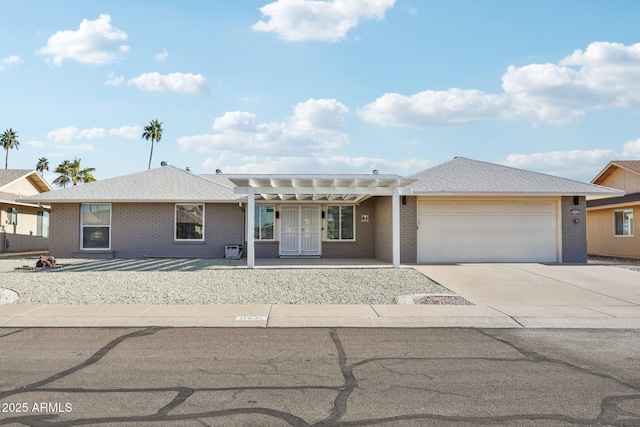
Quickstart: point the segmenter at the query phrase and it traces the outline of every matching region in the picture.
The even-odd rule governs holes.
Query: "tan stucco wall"
[[[22,197],[40,194],[37,188],[27,179],[21,179],[17,181],[6,186],[2,188],[2,192],[14,194],[19,195]]]
[[[617,167],[607,178],[602,181],[601,185],[622,190],[628,193],[633,193],[640,192],[640,175]]]

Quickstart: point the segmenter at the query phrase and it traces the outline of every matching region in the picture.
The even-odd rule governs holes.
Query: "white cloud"
[[[359,114],[364,120],[384,126],[394,126],[420,128],[438,126],[448,126],[465,124],[485,119],[498,119],[504,115],[508,104],[508,99],[503,96],[486,94],[480,91],[453,88],[446,91],[424,91],[407,97],[396,93],[388,93],[362,108]]]
[[[310,99],[296,105],[294,111],[294,121],[291,125],[299,129],[334,131],[346,130],[345,118],[348,113],[347,107],[334,99]]]
[[[49,38],[46,46],[39,49],[37,53],[53,56],[53,64],[60,65],[64,59],[72,59],[82,63],[99,65],[116,62],[125,53],[129,50],[129,46],[120,43],[128,39],[125,32],[111,25],[111,17],[107,14],[101,14],[98,19],[91,21],[85,19],[81,22],[78,31],[66,30],[57,32]]]
[[[76,138],[79,132],[79,128],[69,126],[69,127],[60,128],[47,133],[46,138],[55,142],[67,142],[71,141]]]
[[[622,157],[626,159],[640,159],[640,138],[635,140],[627,142],[623,146],[623,150]]]
[[[168,57],[169,55],[165,48],[164,50],[163,48],[163,52],[159,53],[154,56],[155,59],[159,61],[165,61]]]
[[[509,166],[577,179],[590,182],[607,163],[614,160],[635,159],[640,158],[640,138],[626,143],[619,150],[611,149],[573,150],[561,151],[541,152],[526,154],[510,154],[502,163]]]
[[[130,86],[135,86],[141,90],[151,92],[155,91],[164,92],[174,92],[192,94],[204,94],[208,93],[206,78],[202,74],[181,73],[177,72],[166,75],[162,75],[157,72],[143,74],[129,80],[127,84]]]
[[[291,157],[303,154],[325,153],[341,148],[349,142],[344,121],[349,109],[335,100],[311,99],[294,106],[294,115],[281,122],[259,122],[254,114],[240,111],[228,112],[214,120],[212,128],[216,133],[212,134],[180,137],[177,141],[182,150],[194,150],[199,152],[232,153],[243,155],[253,153],[269,156],[278,155]]]
[[[24,62],[19,56],[15,55],[10,55],[9,57],[1,58],[0,59],[0,71],[3,71],[7,66],[22,63]]]
[[[134,139],[140,136],[143,128],[139,126],[123,126],[119,128],[106,129],[97,127],[85,129],[79,129],[76,127],[69,126],[50,131],[46,136],[47,139],[59,143],[67,143],[75,140],[84,139],[91,140],[108,137],[109,136],[116,136],[130,139]]]
[[[614,150],[606,149],[595,149],[591,150],[580,150],[541,152],[529,154],[510,154],[504,162],[506,165],[525,169],[542,170],[569,168],[588,165],[599,165],[606,164],[615,154]]]
[[[259,8],[263,16],[269,20],[265,21],[260,21],[252,26],[253,31],[268,32],[274,32],[282,39],[288,41],[303,41],[310,40],[325,41],[334,43],[343,40],[349,31],[357,26],[360,20],[367,19],[383,20],[387,10],[394,6],[395,0],[330,0],[326,1],[310,0],[279,0]]]
[[[105,82],[106,85],[115,86],[119,86],[124,82],[124,78],[122,75],[118,76],[116,76],[114,72],[109,72],[107,75],[107,79]]]
[[[425,91],[406,96],[395,93],[389,93],[366,105],[360,110],[360,115],[364,120],[384,126],[417,127],[429,127],[459,125],[489,119],[512,120],[526,120],[536,123],[563,125],[576,121],[589,110],[640,106],[640,43],[628,46],[616,43],[596,42],[590,44],[585,51],[577,50],[557,63],[529,64],[522,67],[510,65],[502,77],[502,94],[489,94],[476,90],[465,90],[454,88],[444,91]]]

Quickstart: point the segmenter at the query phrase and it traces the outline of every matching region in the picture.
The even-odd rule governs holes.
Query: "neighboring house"
[[[629,160],[627,161],[612,161],[593,179],[592,183],[622,190],[627,194],[617,197],[588,201],[588,254],[618,257],[640,258],[640,236],[635,229],[634,214],[640,214],[640,160]]]
[[[0,252],[46,251],[48,247],[49,221],[49,208],[36,202],[18,202],[19,199],[51,191],[51,187],[40,177],[36,171],[30,170],[0,169]]]
[[[407,177],[379,174],[256,175],[194,174],[168,165],[146,171],[28,197],[22,201],[51,204],[51,254],[60,257],[103,257],[128,258],[151,257],[224,257],[226,245],[244,246],[249,269],[257,258],[296,257],[304,256],[377,258],[393,264],[424,262],[586,262],[586,196],[614,196],[622,192],[599,186],[464,158],[456,159]]]

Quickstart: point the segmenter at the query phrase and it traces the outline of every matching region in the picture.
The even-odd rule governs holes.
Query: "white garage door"
[[[558,262],[556,201],[552,200],[531,202],[527,201],[497,201],[479,202],[457,201],[438,202],[425,200],[418,203],[418,262]]]

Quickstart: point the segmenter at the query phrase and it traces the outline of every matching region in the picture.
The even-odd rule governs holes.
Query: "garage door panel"
[[[448,202],[444,203],[430,202],[420,202],[418,216],[419,220],[418,239],[418,261],[423,262],[547,262],[557,262],[557,225],[555,201],[535,202]]]

